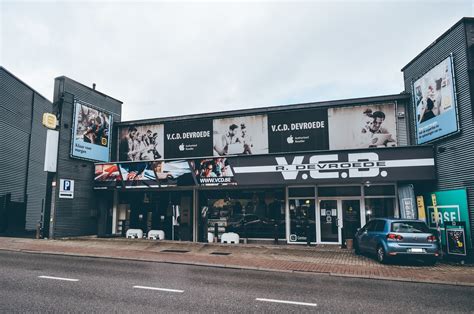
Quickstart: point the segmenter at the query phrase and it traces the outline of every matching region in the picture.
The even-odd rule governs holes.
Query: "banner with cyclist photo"
[[[80,100],[74,99],[74,116],[73,131],[71,145],[71,157],[74,157],[96,161],[108,162],[110,157],[110,141],[112,129],[112,115]]]
[[[163,159],[164,149],[164,142],[163,137],[164,129],[163,124],[152,124],[148,125],[131,125],[119,129],[120,138],[119,141],[119,161],[135,161],[156,160]]]
[[[387,103],[383,104],[372,104],[359,106],[332,108],[328,108],[329,142],[329,148],[332,150],[342,149],[363,148],[392,147],[397,146],[396,109],[395,103]]]
[[[268,134],[267,115],[255,115],[253,116],[249,116],[233,117],[213,120],[213,155],[216,156],[237,155],[268,154]]]
[[[413,95],[416,113],[416,138],[418,144],[425,143],[456,132],[458,131],[458,125],[454,81],[454,74],[452,60],[450,56],[437,65],[413,83]]]

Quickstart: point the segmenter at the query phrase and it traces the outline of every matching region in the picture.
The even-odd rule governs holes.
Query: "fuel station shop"
[[[127,229],[141,229],[144,235],[151,230],[161,230],[167,239],[208,242],[208,232],[218,237],[230,232],[238,234],[241,241],[276,241],[286,243],[341,244],[343,238],[350,237],[371,218],[396,216],[411,219],[418,217],[415,195],[416,186],[430,185],[435,178],[433,150],[431,146],[407,146],[405,111],[410,98],[406,95],[392,95],[379,97],[287,106],[160,119],[116,123],[118,161],[96,164],[94,186],[98,198],[110,213],[111,234],[125,235]]]

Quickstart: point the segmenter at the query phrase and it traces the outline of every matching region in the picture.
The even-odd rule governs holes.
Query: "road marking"
[[[269,302],[280,303],[288,304],[299,305],[310,306],[315,307],[318,305],[314,303],[310,303],[291,301],[282,300],[270,299],[260,298],[256,298],[257,301]]]
[[[78,279],[64,278],[60,277],[46,276],[38,276],[38,278],[49,279],[58,280],[67,281],[76,282],[80,280]]]
[[[164,288],[151,287],[143,286],[133,286],[133,288],[140,289],[144,289],[153,290],[169,292],[182,293],[185,291],[183,290],[170,289]]]

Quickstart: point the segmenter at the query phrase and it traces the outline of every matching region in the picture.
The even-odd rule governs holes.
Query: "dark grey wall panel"
[[[60,137],[58,155],[58,170],[56,179],[58,183],[60,179],[70,179],[74,180],[75,188],[74,200],[55,198],[56,203],[54,217],[54,237],[89,235],[97,234],[97,221],[100,214],[97,208],[94,192],[92,188],[94,171],[94,162],[71,158],[70,154],[71,141],[73,122],[74,98],[76,98],[112,113],[114,122],[120,121],[121,115],[121,102],[66,77],[60,77],[55,80],[54,102],[59,102],[62,98],[60,128]],[[59,183],[56,187],[56,195],[59,194]]]
[[[11,201],[23,202],[25,193],[25,183],[27,164],[29,139],[31,120],[31,109],[33,98],[33,91],[17,79],[4,69],[0,68],[0,140],[0,196],[8,193],[12,193]]]
[[[441,38],[432,46],[404,69],[404,75],[405,91],[411,93],[412,82],[446,58],[452,53],[454,58],[454,69],[456,84],[458,114],[460,121],[461,133],[434,142],[435,148],[442,148],[443,152],[436,152],[437,171],[438,179],[436,189],[441,190],[467,188],[472,234],[474,234],[474,125],[472,107],[472,96],[470,90],[469,81],[467,43],[465,26],[467,22],[471,30],[473,20],[465,20]],[[409,108],[411,135],[411,142],[415,143],[414,103]]]
[[[46,174],[43,169],[46,134],[46,128],[42,126],[42,116],[44,112],[52,112],[52,103],[40,95],[4,68],[0,67],[0,192],[0,196],[8,193],[12,193],[12,201],[26,202],[25,230],[34,230],[41,216],[42,202],[46,193]]]
[[[25,230],[36,230],[36,224],[41,220],[41,212],[44,206],[44,201],[46,193],[47,173],[43,170],[44,166],[45,145],[47,129],[42,124],[42,117],[44,112],[52,112],[52,103],[35,93],[33,112],[33,119],[30,148],[27,189],[27,202],[26,221]]]

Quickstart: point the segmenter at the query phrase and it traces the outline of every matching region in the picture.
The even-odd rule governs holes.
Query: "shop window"
[[[365,185],[364,190],[365,196],[383,196],[381,195],[388,196],[395,196],[395,186],[393,185],[372,185],[368,187],[366,186]]]
[[[280,239],[285,239],[285,220],[284,193],[283,189],[260,189],[256,190],[208,191],[201,191],[199,195],[201,211],[200,232],[201,241],[205,241],[208,232],[214,233],[216,226],[219,236],[225,232],[234,232],[239,234],[240,238],[258,238],[273,239],[276,233]]]
[[[290,199],[289,202],[290,224],[290,229],[289,242],[296,242],[307,243],[308,238],[310,242],[316,242],[316,238],[315,211],[315,203],[314,199]]]
[[[395,209],[395,198],[365,198],[365,207],[366,221],[376,218],[381,218],[394,217]]]
[[[328,197],[347,196],[360,196],[361,194],[361,190],[360,186],[335,186],[333,187],[318,187],[318,197]]]
[[[289,197],[305,197],[314,198],[315,196],[315,191],[314,187],[298,187],[294,188],[289,188]]]

